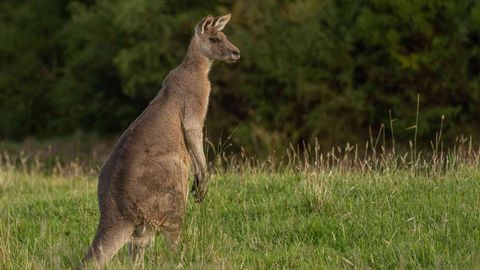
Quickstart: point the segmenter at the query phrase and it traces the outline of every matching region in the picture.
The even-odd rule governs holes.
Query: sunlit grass
[[[171,269],[175,267],[189,269],[307,269],[364,268],[383,269],[387,268],[430,269],[472,269],[479,265],[477,260],[480,249],[480,169],[476,166],[461,166],[457,169],[438,174],[421,174],[402,169],[394,170],[352,172],[333,170],[299,170],[287,169],[278,172],[256,169],[218,172],[212,176],[208,197],[202,205],[189,201],[180,250],[176,255],[168,251],[161,236],[157,237],[152,247],[147,250],[145,261],[145,269]],[[76,266],[90,243],[98,220],[95,173],[49,174],[3,166],[0,175],[0,269],[62,269]],[[108,269],[131,269],[124,249],[109,265]]]

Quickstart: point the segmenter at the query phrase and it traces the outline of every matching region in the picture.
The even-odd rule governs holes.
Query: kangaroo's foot
[[[169,248],[173,253],[177,253],[181,237],[181,232],[180,228],[173,230],[163,231],[163,235],[164,234],[168,244]]]
[[[136,227],[134,232],[132,236],[132,239],[128,245],[129,255],[133,264],[138,265],[143,265],[145,248],[149,246],[154,238],[155,232],[153,228],[147,225],[140,225]]]

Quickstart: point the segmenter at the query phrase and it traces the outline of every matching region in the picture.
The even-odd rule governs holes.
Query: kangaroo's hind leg
[[[181,236],[181,230],[179,227],[178,229],[170,230],[164,230],[163,233],[167,241],[168,246],[171,251],[175,253],[178,252],[178,247],[180,242]]]
[[[132,236],[132,238],[128,246],[129,255],[131,259],[133,264],[138,264],[143,265],[144,256],[145,248],[149,246],[154,238],[155,232],[153,227],[143,224],[136,227]]]
[[[101,268],[112,258],[127,241],[131,239],[134,230],[134,226],[132,223],[125,221],[113,224],[108,225],[101,221],[94,239],[86,255],[81,264],[80,269]]]

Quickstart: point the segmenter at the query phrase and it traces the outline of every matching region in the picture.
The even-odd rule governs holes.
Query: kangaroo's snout
[[[239,49],[235,48],[236,49],[230,49],[226,57],[226,61],[232,63],[236,62],[239,58],[240,60],[240,53]]]
[[[236,50],[233,50],[231,51],[232,57],[236,59],[237,61],[240,57],[240,52],[237,48]]]

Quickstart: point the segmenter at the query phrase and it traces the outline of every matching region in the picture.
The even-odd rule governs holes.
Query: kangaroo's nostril
[[[233,49],[232,54],[237,56],[240,55],[240,52],[236,50],[234,50]]]

